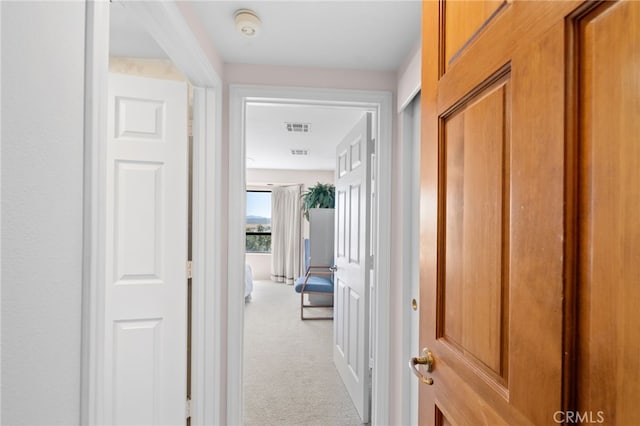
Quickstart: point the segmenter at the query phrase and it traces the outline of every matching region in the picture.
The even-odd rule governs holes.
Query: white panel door
[[[187,141],[187,88],[185,83],[112,74],[109,78],[106,186],[106,224],[105,317],[103,417],[102,425],[176,425],[185,423],[186,385],[186,294],[188,158]]]
[[[371,123],[371,113],[366,113],[337,147],[336,182],[336,239],[335,257],[337,269],[335,274],[334,339],[334,362],[363,422],[368,422],[370,409],[369,386],[370,381],[369,368],[369,311],[370,307],[369,270],[371,269],[369,224],[371,215],[370,202],[371,160],[370,147],[372,143],[370,135]]]

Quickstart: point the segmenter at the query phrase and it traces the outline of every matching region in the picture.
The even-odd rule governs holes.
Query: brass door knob
[[[413,357],[409,363],[409,366],[414,375],[419,378],[422,383],[429,385],[433,385],[433,379],[430,377],[424,377],[420,371],[418,370],[417,365],[424,365],[427,372],[432,372],[434,365],[434,360],[433,356],[431,352],[428,348],[423,348],[423,357]]]

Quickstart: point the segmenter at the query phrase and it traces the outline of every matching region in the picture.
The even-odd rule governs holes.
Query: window
[[[246,224],[245,228],[246,232],[246,253],[271,253],[271,191],[246,191]]]

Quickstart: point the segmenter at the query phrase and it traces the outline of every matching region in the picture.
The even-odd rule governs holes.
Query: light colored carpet
[[[333,321],[300,321],[299,310],[299,296],[291,286],[267,281],[255,281],[251,300],[245,304],[244,357],[244,416],[246,425],[253,426],[315,425],[319,426],[340,425],[361,425],[360,419],[333,363],[332,346]],[[323,313],[324,309],[312,309],[310,313]]]

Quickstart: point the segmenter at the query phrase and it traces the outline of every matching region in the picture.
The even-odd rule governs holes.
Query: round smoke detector
[[[246,9],[240,9],[235,12],[234,17],[236,28],[241,34],[247,37],[253,37],[257,35],[259,31],[261,22],[257,15],[253,11]]]

